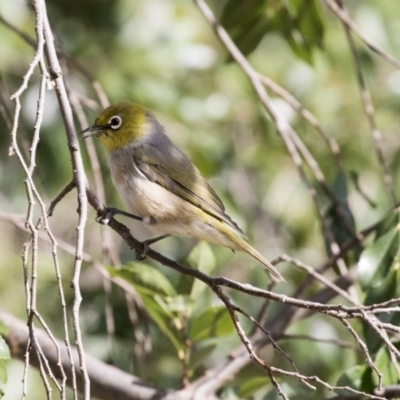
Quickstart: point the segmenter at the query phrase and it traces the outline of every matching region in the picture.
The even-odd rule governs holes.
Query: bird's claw
[[[150,249],[149,245],[147,241],[143,241],[142,244],[142,248],[140,249],[135,249],[135,253],[137,260],[141,261],[145,260]]]
[[[116,214],[115,209],[111,208],[105,208],[105,209],[102,213],[98,212],[95,221],[103,225],[108,225],[110,221],[114,216]]]

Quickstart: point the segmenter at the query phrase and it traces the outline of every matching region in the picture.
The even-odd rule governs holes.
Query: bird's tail
[[[228,224],[204,213],[204,217],[207,227],[213,227],[218,236],[211,236],[208,229],[205,235],[204,233],[195,235],[197,238],[225,246],[234,250],[244,251],[265,266],[271,277],[275,282],[284,281],[285,283],[285,280],[273,265],[249,244],[245,241],[245,235],[238,229],[234,226]]]
[[[256,250],[246,242],[242,239],[238,237],[236,237],[234,241],[237,246],[242,250],[246,252],[262,264],[263,264],[269,273],[272,279],[277,282],[281,281],[285,282],[285,280],[282,276],[272,264],[266,259]]]
[[[239,235],[236,231],[224,229],[224,233],[225,235],[233,245],[231,248],[237,250],[241,250],[249,254],[255,259],[265,266],[271,277],[275,282],[284,281],[285,283],[285,279],[282,276],[272,264],[266,259],[256,250],[241,237]]]

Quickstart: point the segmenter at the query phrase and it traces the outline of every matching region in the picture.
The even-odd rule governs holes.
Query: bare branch
[[[363,42],[374,52],[380,56],[396,68],[400,70],[400,61],[395,58],[376,45],[372,42],[364,35],[361,32],[355,23],[348,17],[347,13],[343,11],[336,1],[337,0],[325,0],[326,3],[331,10],[346,26],[349,29]]]
[[[49,208],[48,209],[48,215],[49,217],[53,215],[54,210],[57,204],[71,191],[76,187],[76,184],[74,180],[71,181],[71,182],[66,185],[63,189],[50,204]]]
[[[152,387],[144,383],[138,378],[120,370],[113,366],[106,364],[87,354],[85,354],[86,363],[89,377],[92,384],[92,396],[100,399],[109,400],[115,399],[126,400],[142,400],[158,398],[162,398],[165,393],[163,389]],[[0,311],[0,320],[4,322],[8,327],[9,331],[5,336],[14,357],[24,359],[29,336],[26,324],[5,312]],[[36,338],[51,368],[54,372],[56,376],[60,378],[58,364],[59,360],[52,341],[44,331],[36,328]],[[58,345],[61,350],[61,358],[62,366],[66,372],[67,376],[67,382],[72,383],[71,368],[68,355],[65,346],[63,342],[58,342]],[[76,348],[72,348],[72,355],[74,362],[78,388],[82,392],[85,384],[80,376],[79,365],[79,360],[80,356]],[[30,356],[30,360],[34,365],[38,366],[39,362],[38,358],[31,351]]]
[[[45,42],[44,49],[51,77],[54,80],[56,93],[64,123],[70,152],[75,182],[78,194],[78,211],[79,219],[77,228],[77,235],[76,250],[74,266],[74,272],[72,280],[72,286],[75,294],[73,309],[73,323],[78,351],[80,356],[79,359],[80,372],[82,373],[85,387],[84,394],[85,400],[90,400],[90,383],[85,364],[85,358],[79,322],[79,309],[82,299],[79,284],[79,280],[82,262],[82,255],[84,240],[84,234],[87,216],[87,212],[86,189],[87,181],[83,166],[73,120],[71,107],[68,98],[64,82],[60,65],[54,45],[54,39],[48,19],[45,3],[39,11],[43,12],[44,27],[43,27]],[[39,5],[34,3],[34,8],[38,9]]]
[[[382,135],[377,126],[375,119],[375,114],[374,107],[369,90],[367,89],[362,70],[359,55],[349,25],[341,18],[346,34],[353,58],[356,71],[357,80],[359,85],[360,92],[365,114],[366,114],[372,137],[377,155],[378,160],[381,166],[383,174],[383,179],[388,193],[392,200],[393,204],[396,204],[396,198],[393,186],[393,181],[386,162],[382,146]],[[341,16],[348,16],[340,1],[338,1]],[[331,4],[331,1],[327,2]]]

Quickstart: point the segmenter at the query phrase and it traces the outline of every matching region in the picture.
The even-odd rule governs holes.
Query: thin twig
[[[278,84],[268,77],[260,74],[259,77],[261,82],[270,90],[274,93],[278,95],[282,98],[295,110],[312,126],[315,128],[315,129],[327,144],[330,149],[335,161],[336,166],[340,168],[340,148],[337,142],[334,138],[330,136],[326,133],[318,120],[310,110],[309,110],[289,92]]]
[[[374,107],[369,90],[367,88],[362,71],[360,58],[349,26],[343,19],[341,19],[351,51],[354,63],[358,83],[365,114],[366,114],[378,160],[381,166],[383,174],[383,180],[387,191],[394,205],[396,204],[396,198],[393,186],[393,180],[391,175],[383,152],[382,143],[382,135],[377,126],[375,119],[375,114]],[[339,7],[341,16],[348,16],[342,4],[341,1],[337,0],[337,4]],[[328,0],[328,4],[332,2]]]
[[[83,166],[73,120],[72,113],[65,86],[60,65],[54,45],[54,40],[51,28],[48,19],[45,4],[43,7],[44,21],[45,53],[49,68],[50,74],[55,83],[55,89],[60,108],[64,121],[74,174],[74,180],[78,194],[78,212],[79,218],[77,228],[77,236],[73,278],[71,282],[74,291],[73,318],[72,317],[75,334],[75,337],[79,354],[79,363],[84,382],[84,400],[90,400],[90,383],[86,367],[81,333],[79,319],[79,310],[82,299],[79,285],[79,281],[81,269],[85,227],[87,218],[87,212],[86,189],[87,181]]]
[[[50,204],[48,208],[48,212],[47,214],[49,217],[53,215],[54,210],[57,204],[71,191],[76,187],[76,184],[74,180],[73,180],[67,184],[63,189]]]
[[[382,384],[382,374],[377,367],[372,358],[365,343],[364,342],[346,319],[340,319],[340,320],[343,324],[349,331],[364,354],[366,358],[367,363],[377,375],[378,377],[378,388],[381,388]]]
[[[296,259],[285,254],[283,254],[271,262],[275,265],[280,262],[283,261],[291,263],[295,266],[301,269],[306,271],[309,275],[322,283],[327,287],[329,287],[337,292],[339,295],[343,297],[351,303],[355,305],[361,306],[361,303],[360,303],[345,291],[338,287],[332,282],[319,273],[315,269]]]
[[[381,48],[373,43],[370,39],[361,33],[361,32],[357,26],[340,7],[335,0],[325,0],[326,3],[331,10],[346,26],[349,29],[363,42],[374,52],[380,56],[386,61],[395,67],[395,68],[400,69],[400,61],[391,55],[386,52]]]

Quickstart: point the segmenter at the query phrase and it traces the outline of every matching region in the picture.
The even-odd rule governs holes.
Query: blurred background
[[[245,76],[227,54],[193,2],[178,0],[87,0],[83,1],[47,0],[46,4],[58,48],[69,57],[62,59],[66,82],[71,93],[79,94],[90,125],[99,110],[92,84],[72,60],[80,64],[101,84],[111,103],[122,101],[138,102],[151,110],[165,127],[168,135],[189,157],[207,178],[223,200],[228,212],[246,233],[251,244],[270,260],[285,253],[315,267],[328,258],[313,202],[273,124],[258,101]],[[317,117],[328,135],[336,140],[340,148],[340,169],[325,141],[283,100],[272,94],[274,106],[297,131],[319,164],[330,187],[347,191],[347,200],[358,231],[379,220],[394,203],[387,192],[360,97],[354,65],[342,25],[323,3],[315,2],[315,19],[309,22],[311,42],[295,47],[279,23],[241,47],[250,62],[258,71],[284,87]],[[105,295],[102,274],[85,262],[81,282],[83,297],[81,310],[85,349],[92,354],[161,387],[179,387],[182,379],[182,364],[168,337],[143,310],[138,309],[139,327],[132,327],[124,294],[116,285]],[[395,192],[399,195],[400,72],[356,40],[363,72],[376,109],[376,121],[383,136],[383,153],[393,178]],[[35,182],[47,205],[72,178],[71,167],[64,129],[54,91],[48,89],[34,176]],[[170,238],[153,246],[168,257],[187,264],[189,255],[198,261],[194,248],[208,253],[207,272],[266,287],[268,280],[261,267],[248,257],[213,245],[198,248],[192,239]],[[26,316],[21,258],[22,246],[29,236],[2,218],[0,222],[0,307],[24,320]],[[364,35],[396,57],[400,58],[400,7],[394,2],[366,0],[362,2],[346,2],[349,13]],[[23,171],[16,157],[7,156],[10,144],[9,127],[4,119],[0,117],[0,215],[26,216],[27,202]],[[285,346],[304,374],[317,374],[333,383],[347,367],[355,364],[360,355],[350,352],[343,358],[343,349],[331,345],[302,342],[301,346]],[[32,48],[4,24],[0,24],[0,50],[1,96],[13,113],[13,104],[8,98],[20,86],[34,53]],[[39,255],[38,308],[58,337],[63,337],[59,321],[60,310],[50,246],[42,242]],[[58,205],[50,222],[54,235],[68,243],[75,244],[77,216],[76,192],[72,192]],[[39,87],[39,74],[36,70],[22,99],[22,114],[17,137],[26,156],[33,133]],[[213,345],[198,368],[193,366],[192,377],[196,377],[239,344],[236,334],[228,327],[223,335],[202,341],[198,349]],[[1,1],[0,16],[34,37],[34,16],[25,1]],[[315,334],[329,338],[340,338],[343,328],[322,318],[303,320],[291,328],[292,333]],[[85,251],[97,260],[102,261],[101,230],[108,230],[95,222],[95,212],[89,207]],[[209,3],[239,42],[246,37],[227,6],[235,2],[215,1]],[[22,362],[13,361],[8,364],[9,382],[5,387],[6,399],[18,399],[21,395]],[[108,205],[124,207],[111,183],[105,155],[96,142],[102,168]],[[59,255],[67,303],[71,306],[73,293],[68,284],[72,276],[73,256],[59,249]],[[281,293],[291,293],[306,275],[285,265],[279,268],[289,282],[277,288]],[[134,260],[134,254],[118,236],[110,231],[123,264]],[[40,398],[45,393],[35,371],[30,369],[29,388],[30,398]],[[235,300],[255,316],[263,303],[258,300],[236,295]],[[115,322],[115,338],[111,347],[106,327],[106,303],[112,308]],[[123,219],[138,239],[146,239],[152,235],[138,223]],[[176,289],[183,285],[181,276],[166,268],[156,265]],[[249,376],[263,377],[264,372],[250,364],[235,382],[238,386]],[[224,398],[245,398],[245,392],[235,391],[233,383],[223,389]],[[93,173],[85,145],[81,143],[86,171],[93,187]],[[144,336],[140,361],[134,358],[138,328]],[[210,292],[202,292],[201,303],[212,307],[219,303]],[[250,395],[263,399],[269,391],[266,381]],[[324,211],[329,212],[329,201],[318,191],[317,196]],[[76,131],[84,129],[76,119]],[[308,398],[298,392],[296,398]]]

